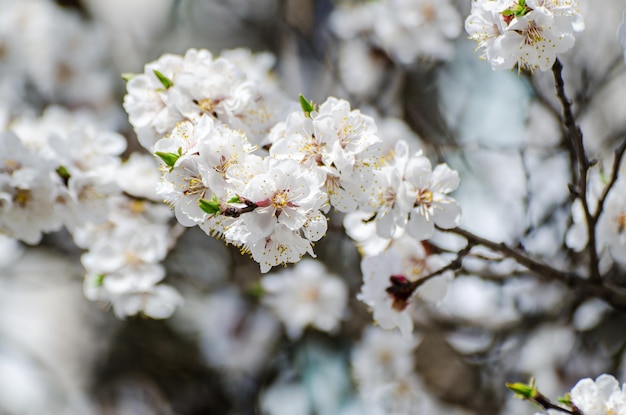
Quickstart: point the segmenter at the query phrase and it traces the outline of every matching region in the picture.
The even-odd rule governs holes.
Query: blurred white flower
[[[392,249],[376,256],[363,258],[361,262],[361,268],[363,276],[363,284],[357,298],[363,302],[371,309],[375,323],[384,329],[388,330],[398,327],[403,336],[410,337],[413,327],[413,321],[408,308],[414,291],[395,293],[391,293],[386,290],[393,286],[404,286],[410,282],[403,274],[402,261],[400,255]]]
[[[413,354],[419,340],[415,337],[406,338],[395,333],[386,331],[373,327],[368,327],[364,332],[361,340],[353,349],[351,359],[352,372],[360,394],[368,405],[377,408],[381,413],[398,415],[412,413],[421,413],[418,408],[423,408],[425,393],[419,380],[414,372],[414,359]]]
[[[0,132],[0,153],[2,157],[0,161],[0,234],[32,244],[37,244],[41,239],[43,233],[59,229],[61,225],[61,219],[54,201],[59,193],[59,183],[54,178],[53,166],[45,160],[24,146],[18,137],[10,132]]]
[[[292,268],[277,273],[264,276],[260,283],[264,290],[263,303],[269,307],[278,317],[284,323],[288,337],[293,340],[301,337],[303,331],[308,325],[319,330],[334,333],[339,327],[340,321],[344,316],[347,303],[348,289],[342,279],[328,272],[322,263],[311,259],[304,259]]]

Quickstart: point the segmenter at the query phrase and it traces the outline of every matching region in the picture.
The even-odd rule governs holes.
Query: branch
[[[538,392],[534,399],[535,402],[540,405],[546,410],[550,409],[560,411],[572,415],[584,415],[579,409],[575,407],[571,410],[557,405],[553,403],[543,395]]]
[[[449,230],[438,228],[441,231],[456,234],[465,238],[468,242],[468,244],[484,246],[507,257],[514,259],[521,265],[525,267],[532,273],[541,278],[552,281],[558,281],[572,288],[579,290],[583,296],[600,298],[605,301],[617,310],[626,311],[626,291],[622,290],[618,290],[591,280],[582,278],[573,273],[562,271],[552,267],[517,250],[503,243],[497,243],[478,236],[469,231],[459,228],[449,229]]]
[[[595,231],[597,221],[594,215],[592,215],[588,205],[587,196],[587,179],[589,168],[594,164],[587,158],[584,146],[582,132],[576,123],[572,110],[571,103],[566,96],[564,82],[562,76],[563,65],[557,58],[552,68],[558,97],[561,103],[563,112],[563,122],[575,151],[578,167],[578,176],[575,188],[575,193],[581,200],[584,210],[589,238],[588,249],[590,260],[589,266],[590,280],[597,283],[601,280],[599,269],[599,260],[597,252],[597,245]]]

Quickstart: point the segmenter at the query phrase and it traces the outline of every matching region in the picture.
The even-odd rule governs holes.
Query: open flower
[[[581,411],[586,415],[618,415],[626,413],[626,384],[620,389],[618,381],[612,375],[603,374],[594,380],[587,378],[580,380],[571,391],[571,402]]]
[[[495,1],[482,0],[472,2],[472,11],[465,22],[465,28],[471,38],[478,43],[478,48],[483,50],[482,57],[489,61],[493,69],[510,69],[515,66],[533,71],[538,68],[544,71],[550,69],[555,62],[557,54],[565,52],[573,47],[575,40],[574,32],[581,32],[585,27],[577,8],[577,2],[569,0],[518,0],[501,0]]]
[[[433,235],[435,225],[445,229],[449,229],[459,226],[461,211],[457,201],[446,195],[458,187],[460,179],[458,173],[450,168],[445,164],[438,165],[433,171],[429,160],[420,154],[418,154],[407,163],[405,175],[405,185],[401,189],[414,200],[406,230],[411,236],[419,240],[429,239]]]

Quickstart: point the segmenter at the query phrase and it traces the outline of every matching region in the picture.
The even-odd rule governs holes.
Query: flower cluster
[[[0,107],[6,106],[6,111],[16,117],[19,111],[28,108],[22,97],[29,96],[36,101],[61,103],[73,107],[84,105],[101,109],[110,109],[114,104],[112,89],[114,78],[106,66],[107,54],[107,40],[99,25],[86,23],[79,14],[46,1],[37,0],[29,1],[12,1],[2,0],[0,4],[0,84],[4,92]]]
[[[112,304],[115,313],[121,318],[141,312],[155,318],[169,317],[177,305],[181,303],[181,297],[173,288],[159,283],[166,275],[161,263],[175,240],[168,222],[172,214],[168,209],[143,198],[155,198],[154,189],[159,178],[136,174],[147,161],[153,173],[157,168],[154,160],[136,155],[122,165],[120,155],[126,148],[126,141],[121,135],[108,131],[90,112],[72,113],[57,107],[49,107],[41,117],[36,119],[26,118],[13,120],[12,130],[0,134],[0,152],[3,156],[0,166],[0,233],[30,244],[38,244],[44,233],[66,228],[80,248],[87,250],[81,258],[86,271],[85,293],[88,298]],[[142,178],[142,185],[132,184],[138,177]]]
[[[342,86],[353,96],[361,98],[367,97],[376,99],[382,90],[386,90],[390,81],[387,75],[390,64],[407,67],[419,64],[453,60],[455,50],[454,41],[462,32],[462,19],[452,1],[448,0],[378,0],[376,1],[358,2],[348,1],[333,10],[329,17],[330,30],[337,36],[337,67]]]
[[[380,236],[388,238],[400,227],[412,236],[422,241],[432,236],[435,225],[447,228],[456,226],[460,218],[460,208],[447,194],[458,186],[458,175],[445,165],[439,165],[433,171],[427,158],[420,153],[410,156],[406,142],[397,142],[395,150],[386,152],[373,118],[352,109],[347,101],[331,97],[319,106],[301,97],[299,109],[270,88],[263,89],[258,81],[268,69],[254,56],[231,52],[215,59],[209,51],[191,49],[183,56],[166,55],[147,65],[144,73],[129,79],[125,107],[142,144],[161,159],[163,174],[159,192],[173,208],[179,222],[185,226],[198,226],[208,234],[217,236],[249,253],[265,273],[278,264],[298,262],[305,253],[314,256],[312,245],[326,234],[329,206],[343,212],[366,212],[371,216]],[[235,54],[238,66],[225,57]],[[280,114],[286,121],[277,121]]]
[[[419,58],[443,60],[449,60],[453,55],[454,48],[451,41],[460,35],[461,19],[458,12],[451,1],[417,0],[381,0],[361,4],[357,6],[348,7],[337,9],[331,17],[331,28],[340,38],[350,41],[360,35],[365,35],[365,39],[387,53],[391,59],[395,60],[402,64],[410,64]]]
[[[584,23],[575,0],[473,0],[470,16],[465,20],[465,28],[470,38],[478,43],[478,48],[483,50],[482,58],[490,62],[493,69],[510,69],[516,66],[520,69],[533,71],[538,68],[544,71],[550,69],[556,60],[556,55],[567,51],[573,47],[575,40],[574,33],[584,30]]]
[[[373,310],[375,319],[385,328],[399,327],[407,336],[413,326],[406,310],[419,286],[426,299],[437,301],[445,294],[445,287],[431,287],[433,281],[418,281],[423,277],[443,267],[446,261],[430,252],[421,242],[432,237],[436,227],[448,229],[456,227],[460,220],[460,207],[449,195],[459,184],[459,174],[443,163],[434,168],[421,150],[411,153],[409,144],[401,139],[392,144],[382,139],[373,118],[352,109],[347,101],[331,97],[319,105],[300,97],[300,108],[257,80],[268,79],[268,67],[253,55],[228,50],[219,58],[204,50],[190,50],[183,56],[166,55],[145,67],[145,73],[130,77],[125,107],[142,144],[161,159],[162,178],[158,191],[172,208],[179,223],[187,227],[198,226],[207,234],[216,236],[250,254],[264,273],[279,264],[298,262],[306,253],[314,257],[313,244],[324,236],[327,230],[327,215],[331,207],[359,219],[345,220],[346,231],[358,240],[365,231],[367,238],[387,241],[363,261],[364,284],[360,298]],[[332,284],[312,281],[293,282],[296,288],[283,287],[285,278],[276,276],[263,281],[272,293],[265,299],[285,320],[290,337],[298,337],[307,323],[326,331],[335,328],[341,310],[330,311],[325,320],[318,320],[304,307],[281,308],[300,295],[292,290],[306,290],[306,286]],[[377,256],[398,256],[392,267],[370,265],[379,260]],[[331,300],[315,297],[321,304]]]

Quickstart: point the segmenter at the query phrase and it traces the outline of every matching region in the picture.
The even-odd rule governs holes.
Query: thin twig
[[[558,97],[561,103],[563,112],[563,122],[575,151],[578,167],[578,176],[575,191],[582,203],[586,220],[589,242],[587,246],[590,258],[589,266],[590,280],[597,283],[601,280],[599,269],[599,260],[597,252],[597,245],[595,232],[596,224],[596,220],[590,211],[587,199],[587,178],[589,169],[592,164],[587,157],[584,146],[582,132],[576,123],[572,110],[571,103],[567,97],[562,75],[563,65],[557,58],[552,68]]]
[[[544,396],[542,394],[538,393],[536,397],[533,399],[536,403],[540,405],[546,410],[550,409],[560,411],[572,415],[583,415],[579,409],[575,407],[571,410],[560,406],[553,403],[548,399]]]
[[[415,281],[407,281],[405,277],[393,276],[390,279],[392,285],[387,288],[386,291],[397,299],[400,304],[406,304],[406,302],[420,286],[433,278],[438,276],[448,271],[455,271],[462,268],[462,259],[467,256],[474,245],[475,244],[469,240],[466,247],[458,252],[456,258],[447,265]]]
[[[613,163],[611,176],[610,180],[606,186],[598,202],[597,206],[596,211],[593,216],[596,224],[603,210],[606,199],[610,191],[613,187],[617,180],[619,176],[619,169],[623,156],[626,151],[626,138],[621,145],[615,150],[614,161]]]

